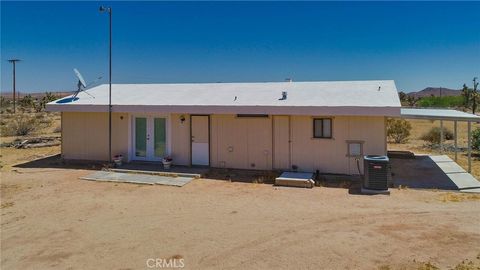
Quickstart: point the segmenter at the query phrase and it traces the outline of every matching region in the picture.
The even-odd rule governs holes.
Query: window
[[[313,132],[313,137],[316,138],[332,138],[332,119],[330,118],[315,118],[313,121],[313,127],[314,125]]]
[[[363,155],[363,141],[347,141],[348,147],[347,157],[359,157]]]

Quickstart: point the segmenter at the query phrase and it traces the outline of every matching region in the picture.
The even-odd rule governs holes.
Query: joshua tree
[[[464,84],[462,90],[462,94],[464,98],[464,104],[466,108],[469,108],[470,106],[470,102],[471,90],[472,89],[468,88],[466,84]]]
[[[480,96],[477,90],[477,89],[479,82],[477,82],[477,77],[473,77],[473,89],[468,87],[466,84],[463,85],[462,94],[464,97],[464,103],[466,108],[471,108],[474,115],[477,110],[477,106],[480,101]]]
[[[57,99],[58,97],[50,92],[46,92],[43,98],[41,99],[43,100],[47,103],[53,101]]]
[[[472,103],[472,113],[475,114],[477,108],[478,98],[479,100],[479,95],[477,91],[478,84],[480,84],[476,81],[477,79],[477,77],[474,77],[473,80],[473,90],[471,95]]]

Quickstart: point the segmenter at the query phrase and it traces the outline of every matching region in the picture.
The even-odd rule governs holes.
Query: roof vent
[[[286,100],[287,98],[287,91],[282,91],[282,97],[278,100]]]

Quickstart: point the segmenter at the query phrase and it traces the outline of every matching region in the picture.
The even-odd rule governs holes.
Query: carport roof
[[[440,120],[465,121],[480,122],[480,116],[460,111],[451,109],[434,109],[412,108],[401,108],[401,118],[417,119]]]

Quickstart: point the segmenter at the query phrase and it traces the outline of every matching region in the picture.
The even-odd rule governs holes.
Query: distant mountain
[[[407,93],[408,96],[411,96],[417,98],[433,96],[458,96],[462,94],[461,90],[457,90],[445,88],[435,87],[428,87],[420,91]]]

